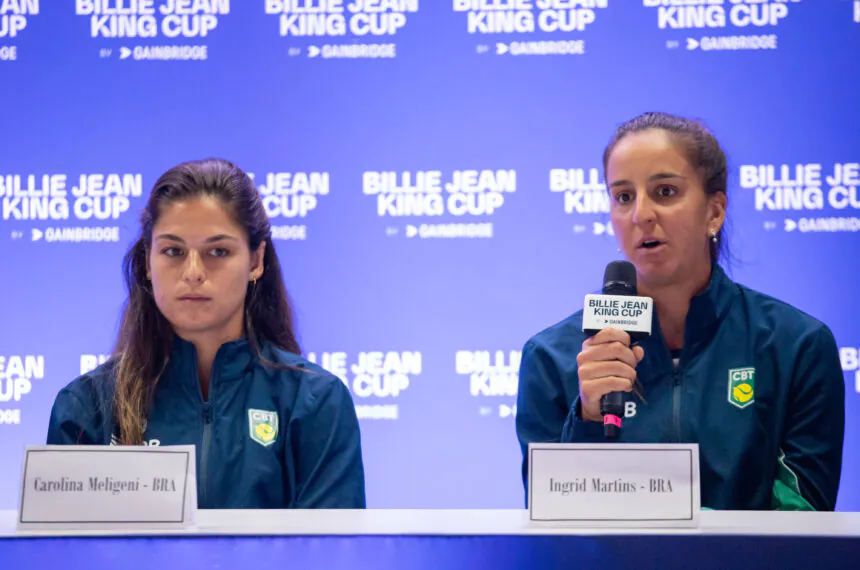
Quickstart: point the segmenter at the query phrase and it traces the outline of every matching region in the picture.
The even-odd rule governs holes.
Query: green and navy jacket
[[[264,344],[260,352],[266,360],[290,367],[282,370],[265,364],[255,357],[247,341],[243,339],[221,345],[211,369],[209,399],[204,401],[199,384],[195,346],[174,335],[172,352],[165,371],[156,386],[152,406],[145,427],[146,445],[196,445],[198,506],[204,509],[327,508],[365,508],[365,491],[359,427],[351,395],[341,380],[299,356]],[[47,439],[47,444],[72,445],[110,445],[116,442],[115,422],[111,412],[115,360],[110,360],[86,375],[81,376],[60,391],[53,405]]]
[[[704,508],[734,510],[800,509],[834,511],[840,479],[843,447],[845,386],[837,346],[829,327],[785,303],[732,282],[720,267],[715,265],[707,289],[692,299],[686,320],[683,348],[675,362],[665,343],[654,311],[651,336],[641,343],[645,356],[636,368],[643,398],[628,392],[620,443],[699,443],[702,504]],[[529,442],[604,443],[603,424],[580,419],[576,358],[586,337],[582,331],[582,311],[578,312],[532,337],[524,346],[520,370],[516,428],[523,456],[522,475],[527,488],[527,449]]]

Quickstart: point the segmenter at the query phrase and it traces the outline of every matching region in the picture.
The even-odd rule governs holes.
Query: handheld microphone
[[[631,346],[651,335],[653,300],[648,297],[638,297],[635,266],[627,261],[615,261],[608,264],[605,270],[602,294],[598,295],[592,294],[586,295],[582,323],[583,332],[588,336],[593,336],[602,329],[613,328],[627,332],[631,339]],[[625,392],[611,392],[602,396],[600,410],[604,420],[604,434],[607,439],[617,439],[620,435],[624,412]]]

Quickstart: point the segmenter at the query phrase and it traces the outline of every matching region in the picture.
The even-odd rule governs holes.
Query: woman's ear
[[[264,266],[265,250],[268,242],[262,241],[257,249],[252,252],[251,257],[250,280],[255,281],[262,277],[264,270]]]
[[[150,248],[144,246],[145,261],[146,277],[151,282],[152,277],[150,257]]]
[[[708,217],[707,221],[708,227],[708,236],[717,234],[723,226],[726,217],[727,201],[727,195],[723,192],[717,192],[709,196],[708,203]]]

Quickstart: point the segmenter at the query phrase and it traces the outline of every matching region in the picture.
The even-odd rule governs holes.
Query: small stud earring
[[[711,241],[715,244],[716,244],[718,240],[717,235],[718,234],[714,231],[712,231],[711,236]]]

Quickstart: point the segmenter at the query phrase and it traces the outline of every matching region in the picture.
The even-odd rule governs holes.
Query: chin
[[[678,281],[681,277],[677,266],[663,263],[658,264],[652,263],[641,263],[635,265],[637,272],[639,281],[655,285],[663,285]]]
[[[213,317],[212,313],[187,314],[181,311],[173,314],[165,314],[165,317],[175,331],[181,331],[187,333],[203,333],[215,329],[223,325],[223,321]]]
[[[208,322],[188,321],[180,319],[175,321],[170,321],[173,329],[179,334],[186,335],[197,335],[206,333],[218,329],[218,325],[212,322]]]

